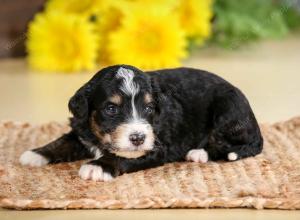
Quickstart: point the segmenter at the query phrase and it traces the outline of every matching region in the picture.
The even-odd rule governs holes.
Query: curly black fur
[[[103,155],[90,162],[89,164],[98,165],[113,176],[158,166],[171,162],[184,160],[188,152],[193,149],[204,149],[208,154],[210,160],[228,160],[228,154],[233,152],[238,157],[233,160],[257,155],[262,151],[263,141],[258,124],[247,100],[240,90],[216,75],[205,71],[189,68],[165,69],[156,71],[144,72],[134,67],[126,65],[117,65],[102,69],[92,79],[79,89],[69,102],[69,108],[74,117],[70,121],[72,131],[55,141],[43,147],[33,150],[45,157],[51,162],[72,161],[87,158],[92,158],[98,149]],[[134,82],[140,86],[139,94],[149,93],[153,99],[152,103],[153,113],[142,117],[152,126],[155,137],[153,148],[143,156],[131,159],[118,156],[109,150],[115,147],[110,143],[103,143],[101,137],[112,132],[127,119],[123,116],[108,116],[103,113],[105,100],[112,94],[121,94],[125,101],[126,96],[120,92],[120,80],[116,79],[116,73],[120,67],[134,71]],[[100,129],[97,137],[91,125],[93,111],[97,123]],[[136,104],[139,111],[143,113],[143,105],[142,101]],[[132,109],[128,106],[121,111],[131,113]]]

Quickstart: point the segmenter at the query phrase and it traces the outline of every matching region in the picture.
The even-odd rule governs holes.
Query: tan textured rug
[[[253,158],[249,158],[235,162],[210,162],[206,164],[190,163],[176,163],[157,168],[130,174],[126,174],[115,179],[111,182],[95,182],[81,180],[77,175],[81,162],[50,165],[40,168],[21,167],[18,163],[18,158],[24,150],[42,145],[57,137],[69,129],[65,124],[51,123],[36,126],[25,123],[6,122],[0,123],[0,207],[23,209],[41,209],[96,208],[119,209],[144,208],[223,207],[253,207],[259,209],[265,208],[284,209],[300,209],[300,117],[285,122],[269,125],[261,125],[265,143],[263,153]]]

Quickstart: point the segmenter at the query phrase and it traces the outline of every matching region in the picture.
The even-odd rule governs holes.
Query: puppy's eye
[[[147,105],[144,110],[147,114],[152,114],[154,111],[154,107],[151,105]]]
[[[110,104],[106,106],[105,109],[105,113],[111,116],[114,115],[118,114],[119,110],[118,112],[118,107],[116,105]]]

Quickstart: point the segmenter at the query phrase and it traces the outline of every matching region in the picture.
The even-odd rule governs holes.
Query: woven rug
[[[5,122],[0,123],[0,207],[20,209],[85,209],[96,208],[113,209],[168,208],[202,208],[221,207],[234,208],[241,207],[283,209],[300,209],[300,117],[288,121],[271,125],[263,124],[261,127],[265,141],[263,153],[255,157],[233,162],[210,162],[203,164],[188,162],[168,164],[164,166],[121,176],[110,182],[102,182],[84,181],[78,177],[78,170],[83,161],[72,163],[64,163],[37,168],[23,167],[19,165],[18,160],[21,153],[28,149],[37,147],[54,139],[70,129],[67,125],[54,122],[40,125],[32,125],[27,123]]]

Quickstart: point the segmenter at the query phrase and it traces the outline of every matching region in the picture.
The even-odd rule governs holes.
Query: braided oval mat
[[[210,162],[202,164],[188,162],[168,164],[164,166],[121,176],[110,182],[102,182],[84,181],[78,177],[78,170],[83,161],[72,163],[64,163],[37,168],[23,167],[19,165],[18,158],[23,151],[47,143],[70,129],[67,125],[54,122],[40,125],[32,125],[27,123],[5,122],[0,123],[0,207],[20,209],[87,209],[94,208],[117,209],[150,208],[195,208],[222,207],[233,208],[242,207],[284,209],[300,209],[300,117],[272,125],[263,124],[261,127],[265,141],[263,153],[255,157],[233,162]]]

